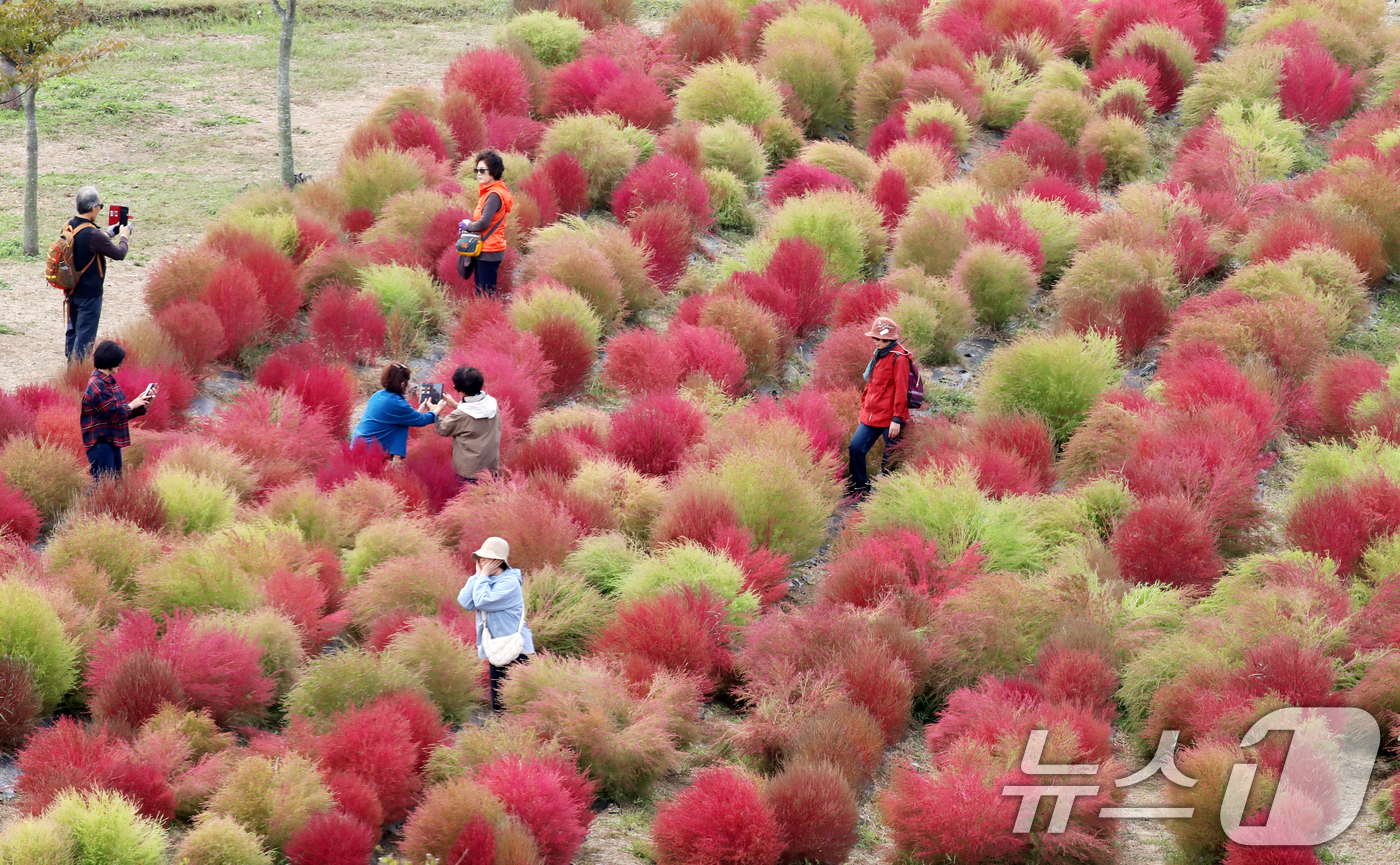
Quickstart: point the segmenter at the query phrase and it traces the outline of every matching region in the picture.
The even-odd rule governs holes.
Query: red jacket
[[[911,359],[909,353],[897,343],[892,351],[877,361],[863,392],[859,423],[878,428],[888,427],[893,419],[903,424],[908,418],[908,387],[911,368]]]

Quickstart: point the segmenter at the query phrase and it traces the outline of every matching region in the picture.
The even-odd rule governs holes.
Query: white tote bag
[[[483,640],[482,645],[488,660],[493,666],[505,666],[520,656],[524,649],[523,628],[525,616],[522,602],[522,612],[518,629],[514,634],[501,637],[492,637],[483,617]]]

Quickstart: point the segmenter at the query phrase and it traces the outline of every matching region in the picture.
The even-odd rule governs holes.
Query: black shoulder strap
[[[105,270],[100,261],[101,257],[97,252],[91,252],[91,256],[88,263],[81,268],[77,274],[77,278],[81,278],[95,261],[98,265],[100,276],[105,276]],[[76,258],[77,252],[77,244],[79,235],[86,230],[96,230],[96,225],[90,220],[85,220],[86,226],[79,227],[73,231],[73,242],[74,246],[73,253]]]

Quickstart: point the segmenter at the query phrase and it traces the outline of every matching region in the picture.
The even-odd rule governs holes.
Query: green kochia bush
[[[175,853],[176,861],[182,865],[273,865],[272,855],[264,849],[258,836],[246,829],[233,819],[217,815],[211,815],[199,822],[183,839]]]
[[[17,581],[0,581],[0,656],[19,660],[31,666],[33,680],[40,694],[44,713],[49,713],[76,683],[78,649],[65,631],[63,623],[49,602],[38,590]]]
[[[47,523],[53,520],[90,484],[91,479],[83,459],[68,448],[46,442],[37,443],[25,436],[15,436],[8,441],[0,452],[0,476],[26,495]]]
[[[874,42],[860,19],[831,2],[808,2],[774,20],[764,29],[759,66],[766,74],[787,85],[808,113],[807,128],[811,134],[848,124],[852,116],[855,85],[860,71],[874,61]]]
[[[174,467],[159,470],[151,482],[165,509],[169,523],[172,527],[185,534],[205,534],[223,529],[232,524],[238,502],[236,493],[223,483],[210,477]]]
[[[518,39],[526,44],[535,58],[547,66],[556,66],[574,60],[578,55],[587,31],[576,19],[562,17],[554,11],[537,10],[518,15],[503,24],[500,29],[499,41]]]
[[[426,335],[440,329],[448,314],[448,303],[445,293],[427,272],[403,265],[390,264],[370,266],[362,270],[360,277],[363,290],[375,298],[385,316],[397,316],[416,331]]]
[[[752,232],[756,226],[757,220],[748,202],[745,186],[742,180],[728,170],[706,168],[703,173],[714,212],[716,225],[722,229],[743,232]]]
[[[561,655],[581,655],[585,653],[594,636],[606,623],[612,611],[612,603],[582,577],[570,571],[548,566],[533,573],[529,576],[530,589],[527,595],[527,616],[537,649]]]
[[[991,500],[977,487],[975,474],[965,468],[950,472],[928,469],[920,472],[900,472],[880,479],[865,506],[866,528],[873,531],[896,527],[908,527],[937,542],[939,555],[950,562],[976,543],[986,559],[986,570],[1040,571],[1046,564],[1049,551],[1033,525],[1032,510],[1025,501],[1014,498]]]
[[[998,243],[981,242],[970,245],[963,251],[954,268],[951,281],[968,295],[982,323],[996,327],[1023,313],[1031,296],[1035,292],[1037,283],[1035,271],[1029,258],[1021,252],[1011,250]]]
[[[397,691],[425,692],[423,684],[410,669],[391,658],[360,650],[352,650],[313,659],[306,668],[300,680],[288,696],[286,705],[289,712],[320,720],[342,711],[367,705],[380,695]]]
[[[986,371],[978,391],[978,412],[990,414],[1010,414],[1018,411],[1038,415],[1047,422],[1058,444],[1063,445],[1087,414],[1100,394],[1116,384],[1121,378],[1116,340],[1094,334],[1078,335],[1066,333],[1057,335],[1032,334],[994,352],[986,364]]]
[[[87,563],[105,576],[113,588],[122,591],[131,591],[134,574],[142,567],[156,560],[162,550],[157,537],[124,520],[105,515],[85,517],[71,517],[65,520],[62,530],[53,536],[46,550],[47,563],[51,569],[61,572],[82,563]]]
[[[762,236],[764,243],[762,249],[770,253],[780,240],[790,237],[801,238],[817,245],[825,252],[831,269],[845,280],[858,281],[872,272],[885,253],[888,238],[880,213],[869,199],[857,193],[825,190],[797,198],[790,198],[773,214]],[[751,259],[750,264],[759,268],[765,263],[768,256],[756,251],[760,260]]]
[[[620,673],[596,659],[565,659],[542,655],[513,670],[504,687],[503,698],[508,710],[536,732],[540,738],[552,738],[577,754],[579,766],[598,782],[601,795],[616,799],[630,799],[645,795],[653,783],[678,766],[681,756],[679,748],[695,738],[699,693],[694,682],[662,673],[654,677],[644,694],[634,693]]]
[[[481,662],[478,658],[475,646],[466,642],[454,631],[438,619],[425,617],[415,620],[408,630],[394,637],[384,654],[385,659],[401,665],[420,679],[447,723],[467,723],[472,710],[483,703],[484,695],[481,680]]]
[[[727,119],[721,123],[702,129],[699,136],[702,153],[707,167],[729,170],[747,183],[756,183],[763,178],[767,168],[766,157],[760,141],[751,129],[735,120]]]
[[[326,788],[314,763],[293,753],[279,757],[248,757],[239,762],[229,777],[209,800],[206,813],[226,815],[248,829],[262,836],[274,850],[282,850],[295,832],[317,813],[331,809],[335,802]]]
[[[757,125],[782,114],[782,97],[773,82],[760,76],[753,67],[736,59],[727,57],[697,67],[676,94],[676,114],[679,119],[709,124],[718,123],[730,118],[744,124]]]
[[[366,209],[378,215],[386,200],[398,193],[418,188],[424,181],[422,168],[408,155],[400,151],[376,149],[361,157],[348,156],[340,163],[340,186],[347,210]]]
[[[602,207],[608,204],[613,189],[637,164],[642,155],[639,144],[614,115],[571,115],[558,119],[548,130],[541,144],[540,157],[547,158],[561,152],[570,153],[579,163],[588,177],[590,198],[595,206]]]
[[[140,816],[133,804],[118,793],[107,791],[94,791],[86,793],[66,792],[55,801],[46,814],[67,836],[71,844],[71,865],[163,865],[167,855],[167,841],[164,830],[155,820]]]
[[[605,593],[613,593],[630,570],[643,559],[642,555],[630,546],[625,536],[616,532],[593,535],[583,539],[563,563],[564,568],[581,576],[591,585]]]
[[[0,834],[0,865],[70,865],[73,861],[72,843],[66,831],[49,817],[31,817],[10,822]]]
[[[704,587],[729,601],[731,614],[744,620],[758,609],[759,601],[753,594],[743,591],[744,574],[727,555],[710,551],[693,542],[687,542],[663,549],[654,556],[641,559],[619,583],[618,593],[625,601],[652,596],[675,586]]]

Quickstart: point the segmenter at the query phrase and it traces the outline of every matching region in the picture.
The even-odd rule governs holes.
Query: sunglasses
[[[477,168],[474,170],[476,174],[485,174],[489,172],[489,169]]]

